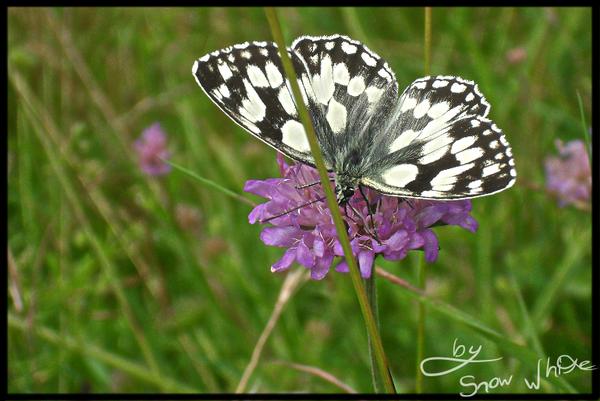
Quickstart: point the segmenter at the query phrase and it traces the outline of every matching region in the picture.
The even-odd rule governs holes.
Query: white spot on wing
[[[474,163],[470,163],[468,164],[462,165],[440,171],[434,178],[431,182],[432,185],[445,185],[452,184],[457,180],[457,176],[470,169],[474,166]]]
[[[495,163],[483,168],[482,177],[486,177],[490,175],[494,174],[500,171],[500,165],[497,163]]]
[[[369,103],[373,103],[378,102],[380,98],[384,91],[382,88],[379,88],[374,86],[370,86],[364,91],[367,95]]]
[[[276,88],[280,86],[283,82],[283,77],[281,73],[277,67],[270,61],[268,61],[265,66],[265,70],[267,75],[267,77],[272,88]]]
[[[449,111],[450,107],[450,103],[448,102],[440,102],[431,106],[431,108],[427,111],[427,115],[433,119],[435,119],[440,117],[444,114]]]
[[[392,78],[391,74],[384,68],[382,68],[378,71],[378,75],[384,78],[387,82],[391,82]]]
[[[465,100],[468,102],[472,101],[474,98],[474,96],[472,92],[470,93],[466,96]]]
[[[454,141],[453,137],[447,134],[443,134],[427,142],[423,146],[421,156],[425,156],[430,153],[435,152],[443,148],[447,150],[448,146]]]
[[[357,96],[361,94],[365,89],[365,85],[364,80],[361,76],[355,76],[349,81],[348,86],[348,94],[352,96]]]
[[[425,127],[422,132],[421,136],[424,140],[430,136],[449,128],[448,122],[454,119],[462,110],[462,105],[458,105],[450,110],[439,117],[429,122]]]
[[[299,122],[295,120],[289,120],[283,125],[281,129],[282,133],[282,142],[288,146],[300,152],[306,152],[310,150],[310,148],[306,134],[303,125]]]
[[[357,47],[347,42],[343,42],[341,46],[342,50],[346,53],[348,54],[352,54],[356,53],[357,49]]]
[[[218,89],[222,96],[226,98],[227,98],[230,96],[230,92],[228,87],[224,84],[221,84]]]
[[[325,48],[328,50],[332,50],[334,47],[335,43],[332,41],[325,43]]]
[[[413,112],[414,118],[418,119],[424,116],[430,108],[431,104],[429,100],[428,99],[424,99],[416,106]]]
[[[482,183],[483,183],[482,180],[477,180],[473,181],[468,184],[468,188],[473,189],[475,189],[481,187]]]
[[[333,94],[335,87],[333,77],[333,71],[331,58],[327,55],[322,58],[320,65],[321,65],[320,74],[314,75],[312,84],[316,99],[322,104],[327,105]]]
[[[259,128],[255,125],[247,121],[245,123],[244,121],[244,126],[248,129],[253,133],[255,134],[259,134],[261,132]]]
[[[438,88],[447,86],[449,82],[445,80],[435,80],[432,85],[433,88]]]
[[[431,181],[430,184],[432,185],[433,189],[438,190],[437,186],[442,186],[455,184],[457,180],[457,176],[456,174],[448,173],[449,169],[445,170],[443,170],[436,175]]]
[[[364,51],[361,55],[362,58],[366,64],[370,66],[374,66],[377,64],[377,60],[367,53],[365,52]]]
[[[346,107],[338,102],[333,98],[332,98],[329,104],[328,110],[326,118],[333,132],[337,134],[341,132],[345,129],[346,125],[347,112]]]
[[[476,136],[468,136],[460,139],[456,141],[452,144],[451,151],[452,154],[455,154],[469,147],[476,142],[477,138]]]
[[[278,99],[281,104],[286,112],[290,115],[295,116],[297,113],[297,111],[287,86],[282,86],[279,91],[278,95]]]
[[[344,63],[336,63],[333,69],[333,72],[334,82],[343,85],[348,85],[349,79],[349,73],[347,67]]]
[[[231,75],[233,75],[231,70],[227,65],[223,63],[218,65],[218,69],[221,75],[225,81],[226,81],[233,76]]]
[[[438,148],[438,149],[425,155],[419,159],[419,163],[424,164],[428,164],[436,161],[443,157],[446,153],[448,149],[448,145],[444,147]]]
[[[247,68],[247,74],[252,84],[256,87],[265,87],[269,86],[269,82],[260,68],[254,65],[249,65]]]
[[[399,187],[403,187],[414,180],[417,175],[419,170],[417,166],[412,164],[402,164],[393,167],[389,169],[382,174],[382,178],[385,183],[391,186]]]
[[[420,195],[420,196],[425,197],[434,197],[432,198],[438,197],[442,197],[446,195],[444,192],[437,191],[433,190],[426,190],[428,191],[423,191]]]
[[[410,98],[403,99],[401,105],[400,111],[403,112],[405,112],[415,107],[417,103],[417,100],[418,99],[409,97]]]
[[[458,83],[453,83],[450,89],[452,93],[460,93],[466,90],[466,85]]]
[[[265,117],[266,109],[266,105],[262,101],[252,85],[248,81],[247,79],[242,79],[248,96],[248,98],[242,100],[242,107],[240,107],[240,113],[247,119],[251,122],[255,122],[260,121]]]
[[[477,147],[475,148],[471,148],[460,152],[455,155],[456,159],[462,164],[465,164],[477,159],[483,156],[484,152],[482,148]]]
[[[410,129],[401,133],[391,144],[389,148],[389,152],[391,153],[403,148],[410,144],[420,133]]]

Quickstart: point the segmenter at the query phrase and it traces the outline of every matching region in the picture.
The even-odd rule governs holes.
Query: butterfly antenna
[[[300,209],[304,207],[326,199],[324,196],[319,198],[300,205],[291,209],[289,209],[283,212],[263,220],[259,220],[259,223],[263,224],[280,217]]]
[[[304,189],[310,187],[311,187],[320,183],[320,180],[319,180],[317,181],[316,181],[306,184],[300,186],[296,186],[295,189],[299,190],[300,189]],[[331,177],[329,180],[332,181],[336,178]]]

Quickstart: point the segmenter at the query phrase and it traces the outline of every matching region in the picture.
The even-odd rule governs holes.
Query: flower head
[[[576,140],[570,141],[565,144],[559,139],[555,143],[559,153],[559,157],[548,157],[545,161],[545,167],[547,180],[546,185],[549,192],[558,198],[559,206],[563,207],[569,204],[580,206],[586,205],[590,201],[591,191],[591,171],[590,162],[584,142],[580,140]]]
[[[288,269],[295,261],[309,269],[313,279],[322,279],[328,272],[335,258],[341,257],[335,269],[346,273],[348,269],[330,212],[324,200],[324,192],[319,184],[297,189],[320,180],[317,170],[304,164],[288,165],[280,154],[276,157],[283,178],[247,181],[244,190],[263,197],[269,200],[255,207],[249,215],[250,223],[269,221],[271,226],[265,227],[261,233],[261,240],[268,245],[287,248],[281,259],[271,266],[273,272]],[[367,188],[363,188],[372,210],[368,209],[367,203],[358,190],[345,206],[340,209],[346,223],[353,253],[357,260],[363,277],[370,277],[375,256],[381,255],[388,260],[401,260],[412,250],[420,249],[424,251],[426,260],[433,263],[438,257],[438,240],[431,227],[442,224],[458,225],[474,232],[478,224],[470,215],[471,201],[449,201],[407,200],[401,198],[383,195]]]
[[[172,167],[162,159],[166,159],[171,155],[167,149],[167,136],[159,123],[155,123],[143,131],[139,139],[135,141],[134,148],[138,154],[140,167],[144,173],[155,176],[167,174]]]
[[[517,64],[523,61],[527,58],[527,50],[523,47],[517,47],[510,49],[506,54],[506,59],[509,64]]]

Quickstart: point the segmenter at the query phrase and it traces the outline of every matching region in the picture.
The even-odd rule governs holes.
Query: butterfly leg
[[[381,244],[381,242],[378,237],[376,231],[371,232],[368,226],[368,224],[364,224],[364,228],[367,233],[374,238]],[[346,203],[356,215],[361,216],[360,212],[353,206],[352,206],[349,201],[348,203]],[[356,223],[357,222],[353,219],[351,219],[352,221]]]
[[[381,244],[381,242],[379,238],[378,239],[377,231],[374,220],[371,208],[371,206],[367,197],[363,190],[362,186],[359,186],[359,190],[362,196],[366,203],[368,212],[371,219],[372,227],[375,240]]]

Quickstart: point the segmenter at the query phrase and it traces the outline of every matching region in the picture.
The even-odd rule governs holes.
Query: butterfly
[[[335,190],[338,204],[346,204],[360,186],[369,187],[384,194],[408,198],[455,200],[489,195],[511,187],[517,178],[511,147],[501,130],[487,116],[491,107],[474,82],[455,76],[430,76],[416,79],[400,95],[395,75],[388,63],[361,43],[342,35],[326,36],[300,36],[287,50],[295,69],[303,100],[310,114],[327,169],[335,173]],[[257,41],[238,44],[204,55],[194,62],[192,72],[197,82],[211,100],[235,122],[251,134],[290,158],[314,166],[314,162],[305,130],[299,119],[297,107],[275,43]]]

